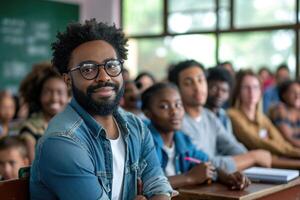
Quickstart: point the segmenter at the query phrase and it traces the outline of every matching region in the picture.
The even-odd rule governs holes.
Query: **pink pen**
[[[190,157],[185,157],[184,160],[194,163],[198,164],[202,163],[202,161],[198,159]],[[209,178],[206,182],[208,183],[206,184],[211,184],[212,182],[213,181]]]
[[[192,162],[198,164],[200,164],[202,161],[195,158],[189,157],[185,157],[184,160]]]

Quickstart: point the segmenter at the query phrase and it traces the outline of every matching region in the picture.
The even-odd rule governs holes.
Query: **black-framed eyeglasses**
[[[106,60],[104,63],[98,64],[92,61],[85,61],[81,63],[76,67],[69,70],[69,72],[71,72],[79,69],[81,74],[85,79],[90,80],[94,79],[98,76],[99,72],[99,67],[102,66],[103,66],[105,71],[109,76],[114,77],[118,76],[122,71],[123,69],[123,61],[118,59],[108,59],[110,60]]]

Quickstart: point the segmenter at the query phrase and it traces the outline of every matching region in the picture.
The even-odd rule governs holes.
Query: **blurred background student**
[[[260,99],[261,101],[262,91],[260,81],[258,77],[255,73],[250,70],[240,70],[237,75],[236,80],[236,86],[234,90],[233,97],[233,107],[227,111],[230,117],[232,122],[234,132],[239,141],[243,143],[248,149],[255,149],[260,148],[268,150],[274,155],[287,157],[300,158],[300,149],[293,146],[285,140],[278,130],[261,110]]]
[[[293,80],[288,80],[279,85],[278,89],[280,102],[272,107],[270,109],[269,115],[271,120],[278,129],[282,135],[289,143],[298,148],[300,148],[300,82]]]
[[[135,79],[135,82],[137,87],[140,91],[140,93],[142,93],[148,88],[153,85],[156,81],[155,77],[149,72],[142,72],[140,73],[139,73]]]
[[[12,95],[9,91],[1,91],[0,94],[0,137],[4,137],[8,135],[13,135],[12,134],[12,121],[16,111],[16,106],[15,101]]]
[[[270,87],[274,85],[275,80],[273,75],[269,68],[265,66],[264,66],[260,68],[258,72],[258,75],[262,84],[262,88],[263,92],[267,90]]]
[[[20,168],[28,166],[29,164],[28,154],[26,146],[23,140],[21,139],[17,136],[7,136],[0,139],[0,170],[1,180],[5,180],[14,179],[18,178],[18,172]]]
[[[34,151],[37,140],[43,135],[47,127],[48,123],[52,117],[64,109],[65,105],[68,103],[70,96],[67,86],[58,72],[56,72],[50,63],[41,63],[34,66],[32,72],[27,75],[21,84],[20,89],[20,93],[24,100],[29,106],[29,110],[30,114],[29,118],[25,121],[20,131],[21,136],[25,139],[29,152],[29,156],[30,162],[34,159]]]
[[[142,119],[144,119],[146,118],[141,110],[141,97],[139,89],[137,87],[135,82],[131,80],[126,80],[124,83],[125,87],[124,92],[124,94],[122,98],[122,108],[129,112],[133,113],[134,114]]]
[[[269,111],[270,107],[271,107],[276,104],[280,101],[279,99],[278,86],[282,83],[287,80],[290,80],[290,71],[287,65],[285,64],[280,64],[276,70],[275,77],[275,83],[263,92],[263,110],[266,115]]]

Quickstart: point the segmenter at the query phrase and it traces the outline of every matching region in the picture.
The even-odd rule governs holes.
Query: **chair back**
[[[20,179],[16,179],[4,181],[0,181],[0,198],[4,200],[29,200],[29,179],[27,178],[22,178]]]

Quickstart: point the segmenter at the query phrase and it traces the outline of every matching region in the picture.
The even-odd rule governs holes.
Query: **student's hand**
[[[251,151],[252,154],[255,160],[255,164],[263,167],[269,167],[267,168],[271,167],[272,161],[272,156],[270,152],[265,150],[262,150],[258,149],[260,150],[255,150]]]
[[[229,187],[229,189],[234,190],[242,190],[249,186],[251,183],[251,181],[245,175],[240,172],[230,173],[232,174],[227,174],[226,172],[222,171],[220,172],[219,173],[219,177],[220,181]]]
[[[207,163],[202,163],[198,164],[195,166],[190,170],[186,173],[187,179],[188,177],[188,181],[191,185],[194,184],[199,184],[203,183],[207,180],[212,178],[215,172],[215,167],[209,162],[205,162]]]
[[[141,195],[137,195],[134,200],[147,200],[147,198],[145,196]]]

